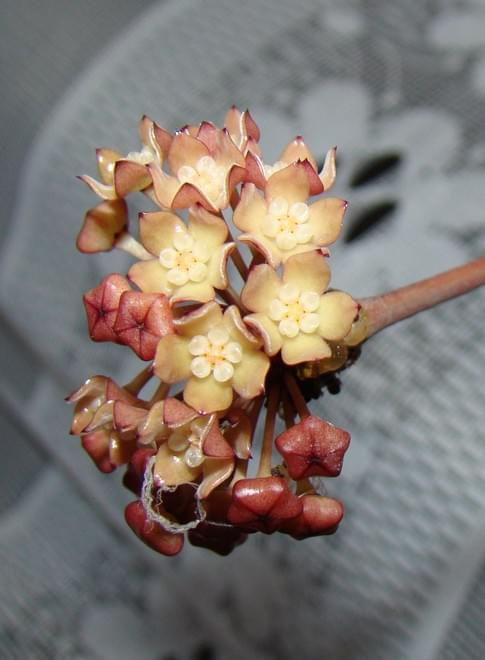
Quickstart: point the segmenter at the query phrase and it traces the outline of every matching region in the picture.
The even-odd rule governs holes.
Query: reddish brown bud
[[[343,516],[344,512],[343,505],[337,500],[328,497],[313,495],[305,495],[301,497],[303,508],[302,513],[298,516],[284,523],[279,531],[289,534],[295,538],[302,539],[313,536],[328,535],[335,532]]]
[[[113,328],[119,341],[129,346],[142,360],[150,360],[154,358],[158,342],[161,336],[173,333],[173,319],[167,297],[162,294],[127,291],[120,296],[117,316]]]
[[[263,478],[242,479],[234,485],[231,504],[227,515],[228,521],[243,528],[258,530],[268,533],[272,533],[278,529],[284,521],[296,517],[302,512],[303,506],[301,500],[290,491],[284,478],[278,477],[261,477]]]
[[[140,494],[143,482],[146,466],[149,458],[155,454],[156,450],[149,448],[144,449],[139,449],[133,453],[123,478],[123,485],[137,495]]]
[[[127,523],[136,535],[147,545],[154,550],[164,555],[171,556],[178,554],[182,549],[184,541],[183,534],[176,534],[166,531],[158,524],[148,519],[141,501],[137,500],[128,505],[125,510],[125,519]]]
[[[323,476],[334,477],[339,475],[341,470],[344,456],[350,442],[350,434],[346,431],[331,424],[317,417],[311,415],[303,419],[299,423],[280,434],[275,442],[276,447],[285,460],[290,476],[296,480],[313,476]]]
[[[207,521],[203,521],[194,529],[188,531],[188,538],[192,545],[209,549],[225,557],[232,552],[236,546],[240,545],[247,539],[247,535],[237,528],[232,525]]]
[[[117,274],[110,274],[104,278],[98,286],[86,292],[83,297],[84,304],[87,317],[89,332],[91,339],[95,341],[108,341],[119,342],[118,337],[114,329],[114,325],[116,320],[120,298],[123,292],[132,290],[129,283],[125,278]]]
[[[111,463],[109,450],[110,444],[110,431],[103,429],[101,429],[82,436],[81,441],[82,446],[101,472],[109,473],[115,470],[116,466]]]

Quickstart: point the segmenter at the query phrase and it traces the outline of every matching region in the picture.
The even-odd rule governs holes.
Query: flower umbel
[[[324,195],[335,180],[335,149],[330,149],[320,173],[314,157],[300,136],[289,142],[274,165],[265,164],[259,145],[260,130],[248,111],[231,108],[226,115],[222,129],[208,122],[186,126],[172,134],[144,116],[140,123],[141,151],[126,154],[103,148],[96,153],[101,182],[86,176],[82,178],[103,201],[87,212],[77,243],[80,252],[95,253],[119,248],[135,258],[126,274],[110,273],[83,297],[92,340],[109,341],[130,347],[147,365],[131,382],[121,387],[105,376],[94,376],[68,398],[75,406],[72,429],[100,469],[107,472],[126,464],[124,483],[138,498],[125,509],[126,522],[147,545],[166,556],[179,553],[185,540],[226,555],[255,532],[282,532],[298,539],[335,532],[344,510],[338,501],[317,494],[309,478],[338,476],[350,438],[348,433],[311,414],[302,393],[301,375],[339,370],[355,344],[361,323],[358,304],[347,293],[330,289],[329,246],[339,237],[347,202]],[[138,236],[131,234],[126,195],[142,190],[161,210],[138,213]],[[255,437],[259,416],[265,416],[262,442]],[[238,235],[232,237],[228,217],[231,208]],[[252,259],[247,263],[239,248],[242,244]],[[284,460],[274,465],[274,447]],[[276,432],[279,423],[285,423],[286,430]]]

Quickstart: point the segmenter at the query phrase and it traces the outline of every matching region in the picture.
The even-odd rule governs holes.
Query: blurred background
[[[71,414],[62,398],[93,373],[107,373],[123,383],[136,368],[124,349],[89,343],[80,296],[109,272],[127,267],[120,255],[80,256],[73,245],[85,211],[97,200],[74,176],[84,173],[95,175],[95,147],[106,146],[125,152],[139,148],[136,123],[143,112],[168,129],[207,119],[220,124],[231,103],[250,110],[262,129],[266,161],[271,162],[290,139],[301,133],[319,159],[335,144],[339,155],[336,194],[351,201],[341,242],[332,248],[333,285],[360,297],[405,284],[482,255],[485,247],[485,6],[481,0],[380,1],[376,0],[249,0],[97,1],[3,0],[0,28],[2,103],[0,107],[2,219],[0,239],[0,401],[3,453],[0,469],[0,657],[10,659],[177,660],[354,659],[471,660],[485,657],[485,573],[484,290],[480,290],[390,329],[368,342],[358,363],[344,375],[339,396],[326,395],[313,406],[319,414],[351,431],[352,443],[341,477],[325,486],[346,504],[346,517],[336,536],[299,542],[277,537],[253,538],[225,559],[188,546],[178,558],[166,559],[148,552],[124,524],[122,510],[130,496],[119,486],[120,474],[100,475],[68,432]]]

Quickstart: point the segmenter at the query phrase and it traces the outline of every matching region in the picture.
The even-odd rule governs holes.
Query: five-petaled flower
[[[159,342],[155,359],[154,369],[159,378],[168,383],[176,383],[187,380],[183,393],[184,401],[201,414],[225,410],[232,404],[234,390],[245,399],[251,399],[263,393],[265,378],[270,365],[269,358],[261,349],[261,342],[248,329],[242,321],[238,308],[234,306],[228,307],[224,312],[216,302],[210,302],[174,321],[175,334],[163,337]]]
[[[154,162],[148,168],[152,177],[156,199],[163,208],[177,209],[190,207],[197,203],[212,211],[216,212],[229,206],[230,196],[236,185],[243,180],[245,173],[243,156],[230,137],[227,129],[219,129],[209,122],[202,122],[195,137],[189,129],[183,129],[176,133],[171,143],[167,158],[170,174],[165,173],[160,165]]]
[[[271,357],[281,350],[282,360],[289,365],[331,357],[332,350],[326,340],[335,341],[343,339],[349,332],[358,310],[358,305],[348,294],[338,291],[326,292],[330,279],[330,271],[325,257],[318,250],[291,256],[284,264],[282,279],[269,264],[258,265],[251,270],[241,296],[244,305],[255,313],[245,316],[244,321],[262,337],[266,353]]]
[[[310,186],[304,163],[296,162],[272,174],[267,181],[263,197],[252,183],[247,183],[243,186],[241,199],[234,213],[234,223],[243,233],[239,236],[239,240],[257,249],[272,267],[276,268],[290,257],[294,255],[330,245],[338,238],[347,204],[344,200],[336,198],[323,198],[310,205],[307,203],[310,192]]]
[[[171,304],[184,301],[208,302],[215,297],[215,289],[225,289],[228,285],[226,270],[227,259],[234,247],[234,242],[225,243],[228,235],[227,226],[221,218],[196,205],[190,209],[187,226],[176,214],[166,211],[140,214],[140,238],[143,245],[154,258],[136,262],[128,272],[129,279],[133,282],[144,292],[163,293],[169,297]]]

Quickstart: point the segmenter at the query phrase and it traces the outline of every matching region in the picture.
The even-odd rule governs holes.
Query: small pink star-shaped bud
[[[160,294],[126,291],[120,297],[117,317],[113,329],[121,343],[128,345],[142,360],[150,360],[154,358],[158,342],[161,337],[173,332],[173,318],[168,299],[165,295]]]
[[[171,556],[178,554],[182,549],[184,542],[184,538],[183,534],[174,534],[163,529],[160,525],[153,521],[148,519],[142,503],[139,499],[128,505],[125,510],[125,520],[134,533],[148,546],[157,552],[164,555]]]
[[[126,291],[131,291],[131,287],[127,279],[118,274],[114,273],[106,276],[99,285],[84,294],[83,299],[87,318],[90,337],[94,341],[108,341],[119,342],[119,338],[114,328],[121,296]]]
[[[232,501],[228,509],[227,518],[229,522],[244,529],[261,531],[269,534],[279,529],[283,522],[296,517],[302,512],[303,506],[300,499],[290,491],[286,480],[281,477],[256,477],[258,478],[241,479],[233,486]]]
[[[313,415],[310,415],[279,435],[275,441],[275,446],[284,458],[291,478],[297,480],[313,476],[321,476],[334,477],[340,474],[344,455],[350,443],[350,434],[346,431],[331,424]]]
[[[280,531],[289,534],[295,538],[302,539],[314,536],[327,535],[335,532],[344,514],[343,505],[337,500],[327,497],[314,494],[309,494],[301,497],[303,508],[302,514],[286,522]]]

